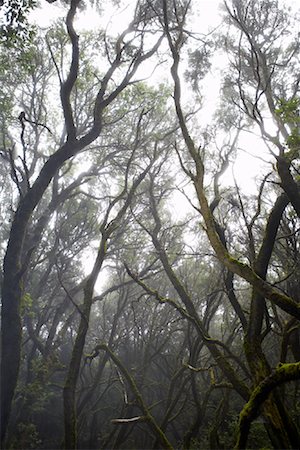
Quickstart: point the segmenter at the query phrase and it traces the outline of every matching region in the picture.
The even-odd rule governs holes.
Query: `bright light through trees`
[[[299,12],[297,3],[286,0],[241,1],[147,0],[126,1],[50,0],[41,2],[4,0],[2,5],[0,89],[0,127],[1,280],[2,315],[1,356],[1,436],[3,448],[24,449],[201,448],[297,448],[299,443],[300,313],[299,281],[300,179]]]

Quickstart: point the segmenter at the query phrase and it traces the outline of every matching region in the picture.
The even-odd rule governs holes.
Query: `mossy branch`
[[[246,448],[246,445],[251,423],[259,413],[259,408],[273,390],[280,385],[289,381],[300,379],[300,362],[295,363],[283,364],[278,365],[274,372],[266,378],[255,388],[240,414],[238,428],[239,426],[237,441],[234,449],[242,449]]]

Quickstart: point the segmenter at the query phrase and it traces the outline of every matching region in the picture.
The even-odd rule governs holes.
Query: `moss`
[[[258,413],[260,407],[267,399],[270,393],[278,386],[283,383],[300,378],[300,362],[295,363],[279,364],[273,373],[263,380],[253,391],[248,402],[246,404],[240,414],[239,421],[239,428],[237,440],[235,448],[239,449],[245,447],[251,423]],[[270,402],[265,405],[265,415],[270,418],[273,426],[280,432],[284,433],[285,430],[277,410],[273,402]]]

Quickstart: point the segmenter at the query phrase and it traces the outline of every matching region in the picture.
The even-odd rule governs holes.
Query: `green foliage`
[[[193,90],[196,91],[199,89],[199,83],[207,74],[211,67],[211,54],[213,49],[212,44],[208,41],[202,48],[198,48],[194,50],[188,50],[189,66],[187,70],[186,68],[185,75],[185,79],[190,82]]]
[[[42,443],[35,425],[32,423],[19,423],[16,434],[13,439],[11,444],[10,449],[33,449],[40,448]]]
[[[300,144],[300,136],[299,132],[300,122],[300,98],[295,97],[289,100],[279,99],[277,110],[276,108],[275,112],[286,124],[290,126],[291,130],[290,135],[287,140],[287,144],[290,150],[295,150],[299,148]]]
[[[248,444],[249,448],[258,448],[261,450],[267,450],[271,448],[269,439],[267,435],[264,423],[257,420],[257,421],[253,422],[250,431],[248,440]]]
[[[27,72],[32,69],[32,59],[35,52],[35,46],[34,39],[36,35],[36,27],[28,22],[28,18],[30,11],[34,9],[37,4],[37,0],[4,0],[1,12],[1,16],[2,22],[0,26],[0,33],[1,61],[0,75],[4,72],[8,74],[16,73],[18,74],[24,70]]]
[[[31,296],[27,291],[22,297],[21,300],[20,308],[21,314],[22,316],[26,314],[34,315],[32,314],[34,314],[32,310],[33,304],[33,300]]]
[[[291,150],[298,149],[300,145],[300,139],[299,130],[295,128],[294,128],[291,133],[287,140],[287,144],[288,146]]]
[[[284,121],[285,122],[289,124],[299,124],[300,122],[299,112],[300,102],[300,98],[295,97],[289,100],[281,99],[279,99],[277,108],[275,111],[277,115],[281,117]]]
[[[19,46],[24,47],[32,40],[34,33],[34,28],[28,21],[28,15],[31,10],[34,9],[37,4],[36,0],[4,0],[2,8],[5,21],[0,28],[0,43],[5,45],[8,48],[12,48],[17,49]]]
[[[42,413],[47,407],[55,395],[48,382],[52,374],[58,369],[62,367],[56,356],[54,355],[45,360],[39,357],[33,358],[31,367],[32,381],[21,388],[20,392],[27,404],[28,411],[30,415]]]

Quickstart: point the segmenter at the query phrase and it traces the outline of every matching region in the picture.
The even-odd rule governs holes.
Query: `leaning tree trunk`
[[[270,376],[270,368],[262,349],[262,326],[266,308],[265,299],[254,288],[252,296],[249,326],[245,339],[245,352],[253,379],[254,388]],[[297,443],[299,438],[296,429],[283,405],[281,398],[274,391],[265,401],[262,406],[262,413],[265,418],[265,426],[271,441],[274,448],[294,448]],[[289,202],[287,195],[283,192],[277,199],[269,216],[265,231],[265,235],[254,265],[255,272],[264,280],[266,277],[268,268],[281,218],[284,211]]]
[[[125,187],[122,191],[110,204],[106,212],[105,217],[101,226],[102,236],[97,256],[91,273],[87,279],[84,289],[84,299],[82,307],[79,307],[81,317],[78,331],[73,349],[63,392],[64,404],[65,443],[65,448],[68,450],[77,448],[77,423],[76,400],[76,388],[86,336],[88,331],[91,307],[92,307],[94,287],[106,255],[107,249],[107,243],[112,234],[119,226],[121,220],[127,211],[131,203],[136,190],[149,171],[154,161],[154,159],[139,176],[134,181],[127,193],[127,181],[126,179]],[[120,201],[124,200],[126,194],[126,199],[122,206],[116,215],[115,218],[108,222],[109,213],[114,206]],[[128,162],[128,169],[131,163],[131,157]]]
[[[102,78],[98,92],[95,96],[92,125],[85,135],[78,139],[71,99],[71,95],[79,73],[79,38],[73,26],[74,19],[78,6],[83,0],[71,0],[69,10],[66,19],[67,30],[72,49],[71,61],[68,75],[61,85],[60,94],[62,107],[67,135],[67,141],[55,153],[51,155],[42,168],[39,175],[24,197],[20,198],[19,204],[13,220],[8,245],[4,262],[4,271],[2,289],[2,353],[1,376],[1,438],[3,442],[8,423],[19,371],[22,333],[19,307],[23,292],[23,278],[30,261],[33,248],[25,256],[23,244],[26,237],[26,230],[34,210],[42,198],[47,188],[55,175],[65,162],[95,141],[102,131],[102,113],[130,83],[142,63],[153,56],[162,42],[163,33],[149,50],[145,50],[143,39],[139,40],[138,50],[129,62],[121,59],[125,48],[128,44],[123,38],[133,30],[129,26],[119,37],[115,46],[115,55],[107,71]],[[117,86],[107,94],[108,86],[115,72],[123,63],[127,65],[126,73]],[[135,25],[139,17],[134,17]],[[25,260],[25,264],[21,264],[21,260]]]
[[[26,272],[29,261],[30,253],[23,258],[23,246],[26,235],[26,230],[32,214],[58,169],[62,166],[64,162],[80,149],[80,145],[77,141],[75,144],[67,143],[58,150],[55,154],[51,156],[42,169],[39,176],[31,188],[20,201],[12,225],[3,267],[2,300],[2,317],[1,340],[2,351],[1,374],[1,442],[3,442],[6,432],[10,415],[14,393],[18,379],[21,351],[22,329],[20,310],[20,304],[23,293],[23,279]],[[25,263],[21,263],[25,258]]]

